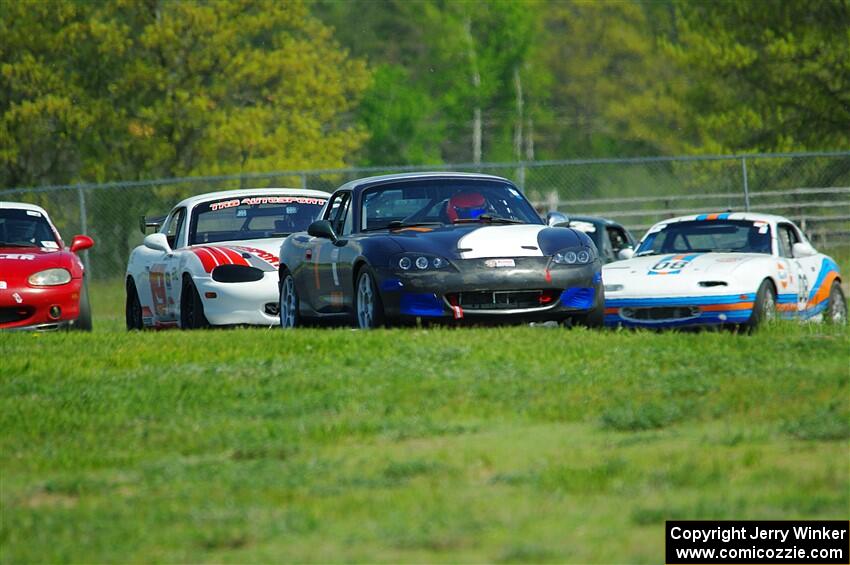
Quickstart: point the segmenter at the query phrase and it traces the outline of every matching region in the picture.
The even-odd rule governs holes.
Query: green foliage
[[[370,80],[364,61],[352,58],[334,41],[330,29],[309,14],[304,2],[247,2],[234,0],[212,3],[170,2],[117,2],[109,3],[35,2],[3,3],[0,33],[4,36],[0,97],[0,155],[3,185],[18,185],[68,182],[76,179],[107,180],[342,166],[347,156],[360,147],[367,134],[347,117]]]
[[[362,150],[361,164],[366,165],[385,165],[434,163],[440,161],[439,149],[442,136],[439,123],[431,122],[432,101],[421,89],[411,83],[409,73],[402,67],[395,65],[385,65],[375,69],[372,85],[364,94],[358,113],[364,128],[371,135]]]
[[[752,151],[825,150],[847,148],[850,144],[850,60],[847,53],[850,40],[850,0],[815,2],[767,0],[760,2],[680,3],[676,39],[665,42],[666,51],[689,80],[684,99],[694,115],[694,123],[700,134],[696,145],[689,148],[711,151]]]

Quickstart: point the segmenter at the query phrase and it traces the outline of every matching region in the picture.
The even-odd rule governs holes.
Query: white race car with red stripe
[[[128,329],[175,327],[192,328],[243,324],[269,326],[278,324],[278,252],[284,238],[295,232],[304,231],[318,216],[330,195],[324,192],[302,189],[251,189],[210,193],[182,200],[163,220],[143,220],[141,228],[154,227],[159,231],[146,236],[143,244],[135,248],[130,255],[126,276],[126,321]]]

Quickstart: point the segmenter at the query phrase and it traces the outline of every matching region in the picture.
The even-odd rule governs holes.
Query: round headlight
[[[432,262],[434,268],[439,269],[443,268],[443,267],[447,266],[448,262],[448,261],[440,257],[435,257]]]
[[[415,263],[417,268],[421,270],[424,270],[428,268],[429,262],[428,258],[424,257],[425,256],[421,256],[416,259]]]
[[[564,253],[564,258],[567,264],[575,264],[577,260],[577,256],[575,252],[571,251],[566,251],[568,252]]]
[[[52,286],[65,284],[71,281],[71,275],[69,271],[63,268],[54,268],[38,272],[30,276],[28,280],[29,284],[35,286]]]
[[[590,260],[590,254],[589,252],[585,250],[581,250],[577,255],[578,262],[581,263],[588,263]]]
[[[559,252],[558,252],[554,255],[553,259],[555,263],[563,263],[565,262],[564,255],[563,253]]]
[[[403,270],[408,270],[411,268],[412,264],[412,260],[408,257],[403,257],[399,259],[398,264],[399,268]]]

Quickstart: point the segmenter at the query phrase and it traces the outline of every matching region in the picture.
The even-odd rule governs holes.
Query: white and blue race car
[[[822,320],[838,323],[846,323],[847,309],[838,266],[833,259],[815,250],[798,227],[782,216],[749,213],[715,213],[679,217],[658,222],[645,234],[632,258],[604,266],[603,275],[605,294],[605,325],[610,326],[656,328],[719,325],[739,325],[753,327],[774,317]]]

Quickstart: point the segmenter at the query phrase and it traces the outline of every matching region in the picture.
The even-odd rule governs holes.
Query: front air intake
[[[211,274],[213,280],[223,283],[236,283],[251,282],[263,279],[264,274],[262,270],[253,267],[241,265],[234,265],[222,265],[213,269]]]

